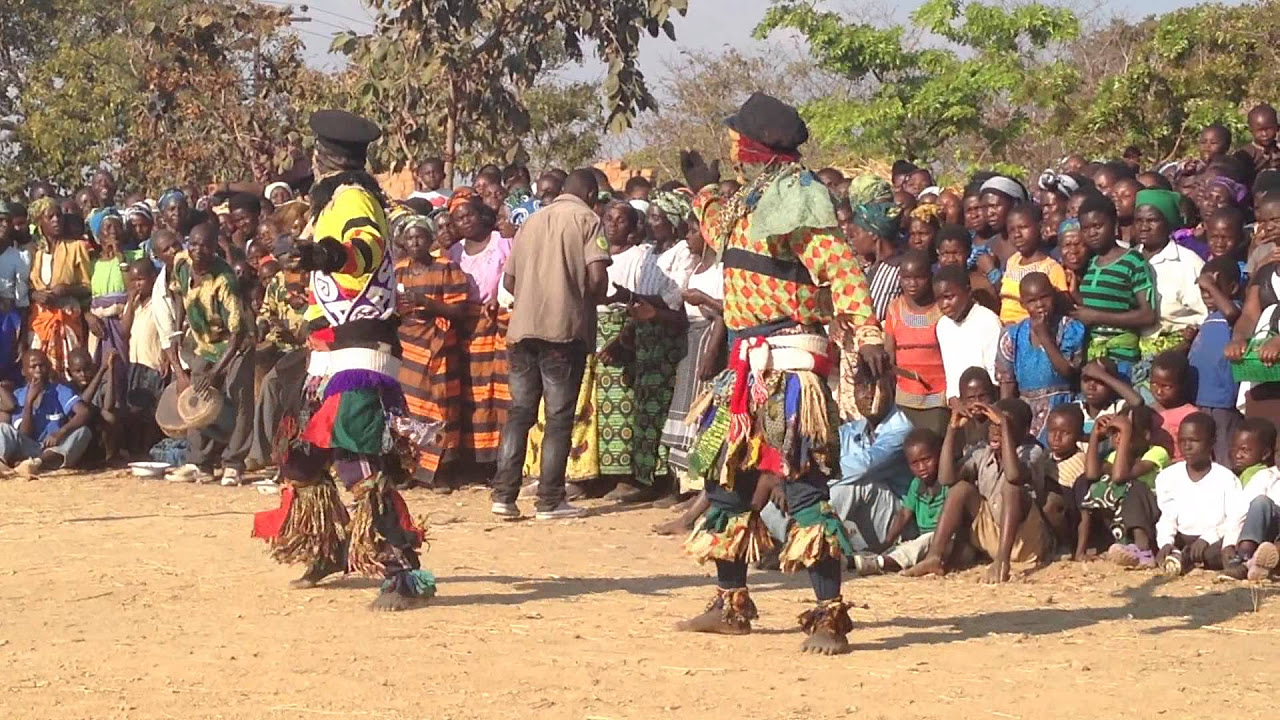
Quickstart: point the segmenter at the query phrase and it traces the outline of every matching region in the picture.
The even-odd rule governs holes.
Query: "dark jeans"
[[[585,368],[587,352],[582,342],[556,343],[527,338],[508,347],[508,380],[511,404],[506,423],[502,430],[492,497],[493,502],[513,503],[518,499],[529,432],[537,421],[540,402],[545,401],[545,430],[542,447],[537,506],[537,510],[553,510],[564,501],[566,468],[568,461],[576,403]]]

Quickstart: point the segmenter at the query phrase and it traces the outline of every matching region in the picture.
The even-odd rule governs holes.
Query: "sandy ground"
[[[1057,563],[996,589],[978,584],[978,570],[943,579],[874,578],[847,582],[844,594],[858,603],[853,654],[835,658],[801,656],[795,618],[810,602],[804,576],[752,573],[761,618],[750,638],[691,636],[670,631],[675,620],[700,611],[708,597],[709,571],[682,557],[677,539],[653,537],[646,529],[667,512],[598,506],[594,517],[556,524],[492,521],[479,489],[442,497],[416,491],[408,497],[414,513],[430,518],[432,544],[425,564],[440,576],[440,595],[430,608],[388,617],[365,610],[376,583],[350,577],[306,592],[286,589],[299,570],[275,565],[249,533],[251,514],[277,502],[250,489],[180,486],[107,474],[0,483],[0,718],[576,718],[584,720],[667,717],[682,718],[1258,718],[1274,715],[1274,672],[1280,657],[1280,598],[1200,572],[1174,581],[1104,566]]]

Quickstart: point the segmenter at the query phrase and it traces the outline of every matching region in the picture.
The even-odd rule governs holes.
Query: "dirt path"
[[[411,492],[410,508],[430,518],[432,546],[424,563],[440,577],[440,595],[432,607],[391,617],[366,612],[376,582],[347,578],[307,592],[285,588],[301,570],[274,565],[249,533],[251,514],[277,502],[250,489],[178,486],[115,474],[0,483],[0,718],[578,718],[987,718],[1258,718],[1274,714],[1273,670],[1280,661],[1280,597],[1257,597],[1249,588],[1199,572],[1174,582],[1099,565],[1056,564],[999,589],[977,584],[977,571],[941,580],[866,579],[847,582],[844,595],[865,606],[855,613],[854,654],[832,659],[801,656],[794,617],[810,603],[804,576],[752,573],[754,593],[762,614],[756,633],[743,639],[672,633],[672,622],[701,610],[708,597],[709,572],[679,555],[679,541],[646,532],[665,511],[601,509],[594,518],[555,524],[494,522],[487,515],[487,497],[475,490],[444,497]]]

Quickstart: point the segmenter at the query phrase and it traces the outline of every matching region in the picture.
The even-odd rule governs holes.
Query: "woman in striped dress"
[[[398,330],[403,352],[398,378],[404,390],[407,408],[413,419],[428,423],[440,423],[440,431],[418,452],[415,482],[446,492],[450,486],[436,478],[439,468],[450,461],[459,444],[459,416],[462,382],[462,369],[455,324],[463,320],[468,294],[467,277],[458,265],[445,257],[433,257],[434,229],[432,221],[424,216],[413,216],[401,222],[397,242],[406,256],[396,267],[397,309],[402,321]]]
[[[448,257],[462,269],[468,280],[468,294],[464,316],[456,326],[465,362],[462,378],[460,419],[460,459],[480,465],[490,465],[496,462],[500,434],[510,404],[507,351],[505,337],[510,312],[499,307],[498,295],[504,269],[511,252],[512,240],[496,232],[497,220],[496,213],[479,198],[473,198],[452,205],[450,212],[454,234],[460,240],[447,250]]]

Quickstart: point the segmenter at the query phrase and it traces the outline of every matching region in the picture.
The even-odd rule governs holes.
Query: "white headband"
[[[996,176],[986,181],[981,187],[981,192],[985,192],[990,190],[1000,192],[1008,196],[1016,201],[1027,201],[1026,190],[1017,182],[1007,177],[1001,176]]]

